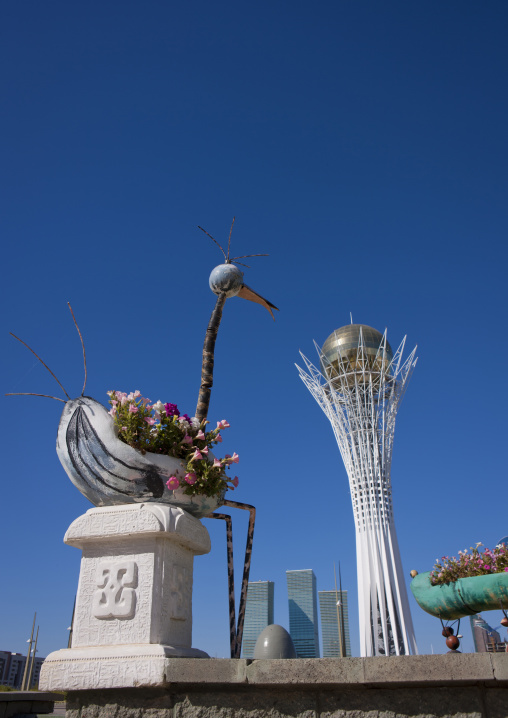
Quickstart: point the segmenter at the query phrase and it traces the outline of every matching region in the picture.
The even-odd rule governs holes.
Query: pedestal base
[[[171,658],[208,658],[206,653],[192,647],[192,589],[193,557],[210,551],[210,541],[208,533],[200,521],[181,509],[157,504],[139,504],[91,509],[73,522],[64,539],[67,544],[81,548],[82,558],[72,635],[71,648],[51,653],[42,666],[39,684],[42,690],[82,690],[144,686],[149,687],[163,686],[166,682],[167,661]]]
[[[209,658],[208,654],[198,649],[156,645],[129,644],[121,646],[91,647],[76,649],[64,649],[51,653],[44,663],[44,681],[45,690],[92,690],[108,688],[150,687],[163,687],[167,682],[168,659],[177,657],[194,658]]]

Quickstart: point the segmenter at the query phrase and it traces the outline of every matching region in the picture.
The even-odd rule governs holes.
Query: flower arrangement
[[[484,544],[478,542],[474,548],[470,547],[471,554],[467,549],[458,552],[459,558],[443,556],[441,560],[437,559],[433,569],[430,574],[430,581],[432,585],[436,585],[454,582],[460,578],[508,572],[508,547],[501,543],[493,549],[484,548],[483,552],[478,548]]]
[[[228,488],[234,490],[239,482],[237,475],[232,480],[226,473],[230,466],[240,460],[237,454],[226,454],[224,458],[217,458],[211,454],[212,447],[222,442],[221,431],[231,425],[226,420],[218,421],[215,430],[205,431],[208,421],[199,422],[197,418],[180,413],[176,404],[158,402],[151,404],[150,399],[142,397],[140,391],[128,393],[117,391],[109,391],[110,414],[118,430],[118,436],[120,440],[143,453],[149,452],[168,455],[183,460],[187,469],[183,479],[173,474],[166,483],[169,490],[183,489],[186,495],[203,494],[210,497],[219,495]]]

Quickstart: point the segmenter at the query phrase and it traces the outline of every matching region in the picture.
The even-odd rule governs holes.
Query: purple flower
[[[176,404],[167,403],[163,405],[166,412],[167,416],[174,416],[179,414],[178,408]]]
[[[191,419],[187,414],[183,414],[182,416],[189,424],[193,423],[191,421]]]

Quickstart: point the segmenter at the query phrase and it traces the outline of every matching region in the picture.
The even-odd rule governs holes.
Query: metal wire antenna
[[[63,386],[56,376],[40,357],[36,353],[31,347],[18,337],[10,331],[10,335],[12,336],[30,350],[34,355],[43,365],[53,377],[62,389],[65,394],[70,401],[71,397],[68,394]],[[57,398],[55,397],[48,397],[51,398]],[[47,396],[45,395],[39,395],[42,396]],[[13,395],[15,394],[10,394]]]
[[[76,328],[78,332],[82,347],[84,364],[84,383],[81,395],[83,397],[84,393],[87,381],[87,372],[86,355],[84,342],[80,330],[70,303],[68,302],[68,306],[75,324]]]
[[[217,240],[208,232],[205,229],[198,225],[198,228],[206,234],[220,249],[224,257],[226,264],[235,263],[250,268],[250,266],[241,262],[236,261],[245,258],[254,257],[269,256],[269,254],[255,254],[243,255],[235,257],[230,258],[230,251],[231,237],[236,217],[233,217],[232,223],[230,229],[228,241],[227,255],[223,248]]]

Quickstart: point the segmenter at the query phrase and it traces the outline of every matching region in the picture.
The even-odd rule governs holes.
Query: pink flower
[[[150,403],[150,399],[148,398],[142,398],[142,402],[145,406],[145,407]]]
[[[123,426],[122,429],[123,431],[127,431],[127,427],[125,426]]]
[[[137,413],[138,411],[138,407],[134,404],[130,404],[129,407],[129,413]]]
[[[116,406],[118,403],[118,401],[116,400],[111,400],[111,404],[114,406]]]
[[[190,460],[198,460],[203,458],[201,453],[198,448],[196,450],[192,456],[191,456]]]
[[[201,449],[201,453],[205,455],[208,455],[209,450],[208,446],[205,446],[205,447]]]
[[[205,440],[205,435],[201,429],[196,436],[196,439],[201,440]]]
[[[219,443],[222,443],[223,440],[221,435],[219,434],[215,437],[215,441]]]
[[[222,464],[220,460],[216,458],[214,460],[213,467],[216,468],[221,468],[222,466]]]
[[[155,419],[151,417],[145,417],[144,420],[151,426],[155,424]]]
[[[108,413],[113,417],[116,415],[117,411],[116,406],[113,406]],[[116,401],[115,404],[117,403]]]
[[[230,426],[230,424],[226,421],[228,420],[222,420],[219,422],[217,422],[217,429],[222,429],[231,427]]]
[[[193,443],[193,439],[189,435],[185,435],[182,440],[183,444],[184,443],[192,444]]]
[[[195,484],[197,480],[197,475],[193,472],[191,473],[187,473],[185,476],[185,480],[189,485],[193,485]]]
[[[239,463],[239,455],[234,452],[233,456],[231,458],[231,463]]]
[[[238,486],[239,482],[239,480],[237,476],[235,476],[232,480],[233,485],[236,487]]]
[[[175,489],[179,488],[180,484],[179,479],[175,476],[171,476],[167,482],[166,483],[167,488],[171,490],[175,490]]]

